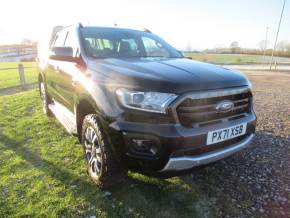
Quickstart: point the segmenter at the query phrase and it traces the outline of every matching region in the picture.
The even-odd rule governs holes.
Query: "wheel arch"
[[[43,82],[46,89],[47,89],[47,88],[44,75],[42,72],[39,72],[38,75],[38,89],[40,94],[40,86],[41,82]]]
[[[38,86],[40,91],[40,83],[43,82],[45,87],[47,88],[46,82],[45,79],[44,73],[40,71],[38,74]]]
[[[120,155],[121,153],[120,149],[123,147],[119,146],[121,148],[116,148],[110,136],[112,136],[113,135],[109,129],[108,123],[106,117],[94,102],[89,96],[82,96],[82,98],[80,98],[76,101],[75,108],[76,123],[77,129],[77,135],[80,143],[81,141],[82,143],[82,127],[83,121],[86,115],[91,114],[95,114],[100,125],[106,135],[108,139],[109,144],[114,154],[116,159],[120,159]],[[114,134],[114,138],[119,137]]]
[[[38,75],[38,81],[40,82],[41,81],[45,81],[45,76],[43,72],[39,70]]]
[[[89,99],[85,98],[81,98],[76,102],[75,109],[76,118],[77,134],[79,141],[81,142],[82,125],[84,117],[89,114],[95,114],[97,110],[96,111],[96,106],[93,105]]]
[[[43,81],[43,76],[40,72],[38,75],[38,79],[39,83],[41,81]]]

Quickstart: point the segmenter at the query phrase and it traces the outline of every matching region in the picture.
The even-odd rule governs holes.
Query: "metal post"
[[[23,64],[18,64],[18,69],[19,73],[20,83],[22,90],[25,90],[26,88],[26,84],[24,70]]]
[[[274,53],[276,49],[277,42],[280,29],[280,27],[282,19],[285,6],[286,2],[286,0],[284,0],[283,6],[282,9],[280,18],[278,26],[278,28],[275,41],[273,51],[272,49],[272,54],[270,64],[270,69],[271,71],[273,59],[274,55]]]

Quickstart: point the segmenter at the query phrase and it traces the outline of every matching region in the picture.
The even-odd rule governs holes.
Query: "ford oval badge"
[[[222,101],[217,103],[215,108],[217,112],[222,113],[226,113],[230,111],[234,108],[234,103],[232,101],[226,100],[224,101]]]

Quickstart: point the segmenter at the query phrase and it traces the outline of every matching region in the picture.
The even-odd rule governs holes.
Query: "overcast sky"
[[[18,43],[24,38],[30,38],[37,41],[43,40],[50,35],[51,28],[55,25],[67,25],[79,22],[86,24],[102,26],[112,26],[116,23],[121,27],[140,29],[144,27],[159,35],[171,44],[179,49],[185,48],[190,43],[193,48],[210,48],[220,45],[228,46],[233,41],[238,41],[241,47],[256,47],[258,42],[265,38],[266,30],[266,26],[270,26],[269,35],[269,40],[273,44],[277,28],[280,14],[282,7],[283,0],[142,0],[105,0],[101,1],[97,0],[6,0],[1,2],[0,25],[0,44],[14,43]],[[286,4],[279,40],[290,40],[290,0]]]

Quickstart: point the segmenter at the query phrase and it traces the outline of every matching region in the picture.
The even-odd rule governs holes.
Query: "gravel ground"
[[[189,175],[181,177],[187,182],[200,188],[210,202],[218,208],[221,217],[290,217],[290,73],[274,72],[256,72],[246,72],[252,83],[254,92],[255,109],[258,118],[257,135],[251,147],[223,161],[218,162],[205,168],[200,169]]]

